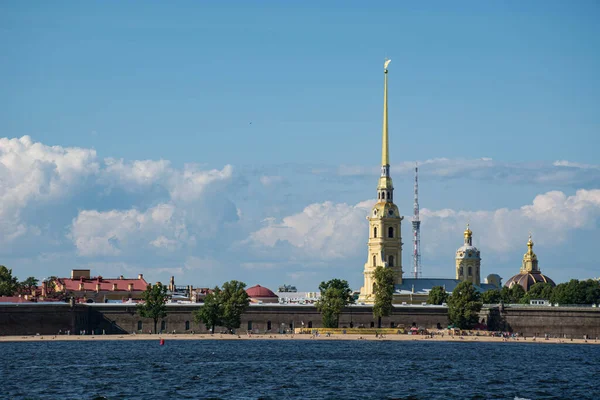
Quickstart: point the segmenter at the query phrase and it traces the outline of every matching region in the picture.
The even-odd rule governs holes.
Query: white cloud
[[[580,190],[570,197],[557,190],[536,196],[532,203],[516,209],[503,208],[491,211],[455,210],[449,209],[433,210],[421,209],[422,231],[422,250],[426,258],[445,259],[452,263],[454,250],[462,244],[462,234],[466,224],[470,222],[476,244],[481,247],[484,257],[507,252],[519,252],[524,249],[529,230],[533,232],[536,242],[549,246],[559,245],[567,240],[572,230],[593,229],[600,218],[600,190]],[[285,217],[279,222],[272,218],[265,220],[266,226],[252,233],[249,240],[254,245],[273,249],[279,242],[285,243],[309,259],[343,259],[361,255],[366,252],[367,232],[367,223],[365,216],[375,201],[366,201],[353,206],[328,202],[311,204],[301,212]],[[405,252],[410,249],[410,219],[406,218],[403,225],[405,264],[408,260]],[[274,256],[280,256],[280,252],[274,252]]]
[[[79,254],[83,256],[93,256],[97,255],[112,256],[120,255],[125,250],[133,246],[139,251],[147,247],[144,243],[157,247],[163,247],[169,249],[174,249],[182,245],[194,243],[195,238],[188,233],[185,222],[180,214],[176,215],[176,211],[173,205],[161,204],[142,212],[134,209],[122,211],[114,210],[103,212],[92,210],[81,211],[74,220],[71,229],[70,236],[77,248]]]
[[[70,196],[82,186],[87,178],[98,173],[99,167],[94,150],[77,148],[64,148],[60,146],[47,146],[40,143],[34,143],[29,136],[24,136],[19,139],[0,138],[0,248],[29,233],[39,236],[40,230],[37,226],[29,226],[21,220],[22,210],[33,205],[59,201]]]
[[[283,218],[280,223],[273,219],[265,219],[266,226],[250,235],[250,243],[258,244],[269,247],[274,247],[277,242],[286,242],[295,247],[301,249],[312,258],[327,258],[331,259],[344,258],[355,254],[357,245],[365,240],[365,230],[356,228],[365,225],[366,217],[369,207],[375,202],[362,202],[354,206],[343,203],[337,204],[330,202],[310,204],[302,212]]]

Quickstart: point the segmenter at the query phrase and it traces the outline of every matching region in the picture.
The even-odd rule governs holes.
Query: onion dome
[[[476,247],[472,245],[472,232],[469,227],[469,224],[467,224],[467,228],[464,232],[464,245],[457,249],[456,254],[456,259],[480,259],[480,251]]]
[[[532,248],[534,244],[530,235],[527,243],[528,249],[524,255],[520,273],[507,280],[505,286],[509,288],[516,284],[522,286],[525,291],[529,291],[532,286],[537,283],[547,283],[555,287],[556,285],[553,280],[541,273],[538,266],[538,259]]]

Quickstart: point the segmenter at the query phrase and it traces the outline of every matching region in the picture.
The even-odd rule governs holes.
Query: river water
[[[301,399],[552,399],[600,399],[600,346],[560,344],[400,341],[234,340],[171,341],[167,340],[163,347],[157,341],[72,341],[0,343],[0,398],[7,399]]]

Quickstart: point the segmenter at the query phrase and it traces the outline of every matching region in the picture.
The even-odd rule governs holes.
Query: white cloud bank
[[[524,249],[529,230],[534,233],[536,242],[551,246],[562,244],[573,230],[595,228],[600,218],[600,190],[580,190],[570,197],[557,190],[536,196],[532,203],[516,209],[500,209],[492,211],[475,211],[446,209],[440,210],[422,209],[422,252],[431,258],[441,253],[451,261],[454,249],[462,245],[462,233],[467,222],[471,224],[476,244],[481,247],[484,254],[492,255],[504,252],[518,252]],[[285,242],[309,258],[341,259],[362,254],[366,251],[367,231],[368,224],[365,218],[374,201],[365,201],[354,206],[328,202],[312,204],[299,213],[285,217],[279,222],[272,219],[266,220],[266,226],[252,233],[249,240],[255,245],[274,248],[278,242]],[[411,236],[410,218],[405,218],[403,225],[405,259]]]

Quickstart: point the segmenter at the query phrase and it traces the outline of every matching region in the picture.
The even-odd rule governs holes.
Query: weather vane
[[[386,57],[384,64],[384,70],[387,70],[387,68],[389,64],[391,61],[391,59],[387,59]]]

